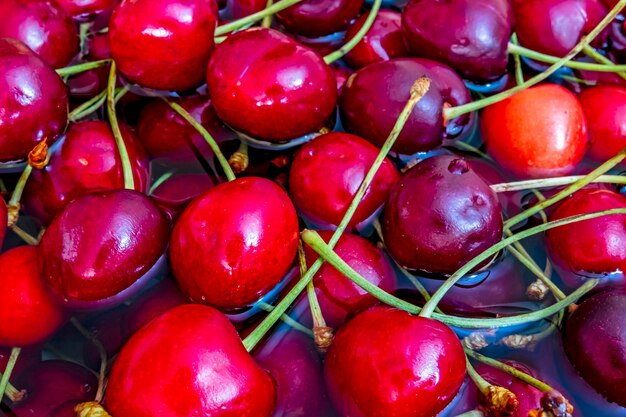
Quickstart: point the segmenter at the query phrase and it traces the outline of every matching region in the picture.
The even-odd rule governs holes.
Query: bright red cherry
[[[66,88],[61,78],[24,44],[16,40],[0,37],[0,109],[0,162],[23,160],[36,144],[47,137],[49,145],[62,133],[66,126],[68,114],[68,98]]]
[[[285,142],[319,130],[335,110],[336,98],[336,83],[331,69],[317,53],[297,43],[282,33],[270,29],[254,28],[234,33],[218,46],[211,58],[208,69],[208,89],[216,112],[225,123],[236,130],[255,138],[273,142]]]
[[[118,0],[56,0],[59,5],[64,8],[69,15],[76,18],[80,18],[99,13],[114,6]]]
[[[240,338],[232,325],[224,315],[211,307],[198,305],[184,305],[173,309],[146,325],[132,337],[119,354],[114,364],[108,381],[105,402],[107,410],[116,417],[172,417],[203,416],[226,417],[234,416],[259,417],[270,417],[275,403],[275,384],[271,377],[257,365],[244,348]]]
[[[170,262],[175,276],[181,288],[193,301],[208,304],[224,310],[230,310],[245,307],[254,302],[269,291],[281,280],[292,264],[297,250],[299,230],[296,212],[286,193],[275,183],[259,177],[246,177],[216,186],[194,200],[181,215],[175,226],[170,243]]]
[[[52,335],[60,326],[64,319],[63,311],[60,305],[46,287],[39,270],[38,263],[39,254],[37,248],[32,246],[25,246],[12,249],[0,255],[0,293],[2,297],[0,304],[0,345],[9,347],[30,345],[42,342]]]
[[[522,90],[509,98],[489,106],[484,109],[481,119],[481,132],[489,153],[502,168],[519,178],[536,178],[557,176],[570,174],[577,166],[584,156],[587,146],[587,126],[582,107],[574,95],[563,87],[553,84],[546,84]]]
[[[43,170],[34,170],[29,179],[22,200],[26,212],[38,218],[46,226],[71,201],[80,196],[96,191],[123,189],[124,185],[121,160],[113,134],[108,123],[96,120],[90,120],[70,125],[66,135],[52,151],[48,165]],[[142,192],[146,190],[149,179],[149,164],[144,151],[135,135],[125,125],[120,125],[121,130],[134,174],[135,189]]]
[[[318,137],[303,146],[296,154],[292,164],[289,176],[290,195],[296,207],[314,222],[335,225],[339,224],[358,189],[379,152],[378,148],[363,139],[353,135],[342,133],[330,133]],[[399,174],[390,159],[385,159],[372,184],[367,191],[350,223],[353,226],[369,218],[384,204],[391,188],[399,179]]]
[[[2,197],[0,197],[0,248],[1,246],[7,231],[8,215],[6,203]]]
[[[213,0],[124,0],[115,9],[111,18],[109,29],[111,53],[121,73],[132,82],[145,87],[161,90],[187,90],[200,86],[203,82],[207,64],[214,45],[214,34],[217,20],[216,13],[217,9]]]
[[[460,341],[451,329],[436,320],[411,315],[403,311],[387,307],[374,307],[358,315],[339,330],[326,356],[325,373],[330,397],[342,417],[374,417],[383,416],[406,417],[432,417],[441,411],[456,395],[465,377],[465,355]]]
[[[44,278],[60,297],[70,304],[74,301],[85,302],[102,301],[123,293],[149,271],[165,251],[170,229],[169,221],[152,200],[143,194],[129,190],[113,190],[84,195],[71,202],[53,221],[45,232],[40,245],[40,259]]]
[[[352,19],[357,16],[364,2],[363,0],[305,0],[297,4],[289,7],[276,14],[277,19],[288,32],[313,38],[332,34],[346,28]]]

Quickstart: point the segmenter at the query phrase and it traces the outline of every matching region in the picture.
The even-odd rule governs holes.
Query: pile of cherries
[[[352,417],[517,416],[521,417],[626,416],[626,199],[621,164],[626,155],[626,0],[200,0],[0,0],[0,417]]]

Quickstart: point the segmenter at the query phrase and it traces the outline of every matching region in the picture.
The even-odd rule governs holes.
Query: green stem
[[[536,188],[548,188],[569,185],[586,177],[582,175],[578,175],[574,176],[569,176],[549,178],[528,180],[505,183],[502,183],[491,185],[491,189],[495,192],[505,192],[518,191]],[[601,175],[590,182],[597,183],[626,184],[626,176],[618,175]]]
[[[77,121],[87,115],[91,114],[103,105],[106,100],[107,94],[107,90],[105,90],[100,93],[87,101],[78,106],[73,110],[69,114],[69,120],[73,122]]]
[[[286,314],[281,314],[280,318],[283,322],[294,329],[299,331],[312,337],[314,333],[309,329],[303,325]],[[268,313],[274,310],[276,308],[270,304],[263,302],[258,303],[258,305],[261,309]]]
[[[566,296],[545,274],[532,259],[516,249],[515,247],[508,247],[509,250],[517,260],[521,263],[528,269],[542,282],[547,286],[554,295],[557,300],[563,300]]]
[[[264,17],[261,24],[261,27],[266,28],[270,28],[272,23],[272,19],[273,15],[272,16],[271,14]],[[273,0],[267,0],[266,4],[266,8],[268,8],[272,6],[273,2]]]
[[[31,165],[28,162],[18,181],[10,199],[7,205],[9,207],[19,207],[22,195],[28,180],[31,174],[33,169]]]
[[[492,385],[484,379],[475,369],[472,365],[468,358],[466,356],[466,364],[467,372],[471,379],[479,390],[483,395],[487,395],[489,387]]]
[[[307,285],[307,296],[312,317],[314,327],[326,327],[326,323],[316,294],[314,285],[312,279]],[[298,254],[300,270],[300,275],[303,276],[306,274],[307,270],[306,259],[303,247],[302,241],[300,238],[298,246]]]
[[[604,64],[608,66],[616,68],[618,66],[608,58],[597,51],[596,49],[589,45],[588,45],[583,48],[583,52],[588,56],[593,59],[600,64]],[[626,80],[626,73],[622,71],[626,71],[626,65],[622,65],[624,68],[624,70],[617,72],[616,70],[616,74],[621,78]]]
[[[570,61],[563,64],[563,66],[574,69],[598,72],[605,72],[614,73],[624,71],[626,71],[626,65],[616,65],[609,60],[609,63],[605,62],[600,64],[587,62],[575,61]],[[507,49],[509,53],[515,56],[522,56],[540,62],[551,64],[559,62],[561,58],[545,54],[529,49],[513,43],[509,43]],[[583,47],[582,52],[587,53],[586,50],[587,47]]]
[[[518,54],[513,54],[513,56],[515,67],[515,71],[516,85],[520,85],[524,83],[524,77],[522,65],[520,57]],[[518,41],[517,36],[514,32],[512,38],[512,42],[514,45],[518,45]]]
[[[304,0],[282,0],[269,7],[245,17],[217,27],[215,33],[216,37],[227,34],[242,27],[262,20],[264,17],[272,15],[284,9],[303,1]]]
[[[37,246],[39,244],[39,240],[36,238],[32,236],[15,224],[11,226],[11,230],[26,243],[29,245],[33,246]]]
[[[198,133],[202,136],[217,158],[228,180],[231,181],[237,179],[227,160],[224,156],[216,141],[208,131],[185,109],[176,102],[163,98],[163,99],[167,104],[190,124],[195,128]]]
[[[111,65],[108,79],[107,90],[107,111],[110,124],[120,156],[124,181],[124,187],[134,191],[135,187],[132,167],[127,149],[120,128],[117,117],[115,106],[115,88],[117,77],[115,61],[111,61]]]
[[[68,76],[78,74],[90,70],[105,66],[113,62],[111,59],[103,59],[105,60],[94,61],[66,67],[55,70],[59,76]]]
[[[460,414],[455,417],[485,417],[485,414],[481,411],[477,409]]]
[[[383,0],[374,0],[372,7],[363,25],[352,39],[347,42],[339,49],[325,56],[324,55],[324,60],[328,65],[340,59],[349,52],[361,41],[371,28],[378,14],[382,1]]]
[[[159,177],[151,186],[148,192],[148,195],[152,195],[155,190],[168,179],[173,176],[175,172],[174,170],[170,170],[164,174]]]
[[[15,366],[17,360],[22,349],[18,347],[13,347],[11,350],[10,356],[3,374],[0,380],[0,403],[1,403],[8,385],[9,385],[9,380]]]
[[[105,379],[108,359],[105,347],[95,335],[87,329],[75,318],[71,318],[71,323],[81,334],[84,337],[92,343],[96,348],[100,357],[100,366],[98,376],[98,386],[94,401],[101,402],[104,396]]]

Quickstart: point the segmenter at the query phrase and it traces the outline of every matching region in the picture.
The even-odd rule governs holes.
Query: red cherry
[[[275,386],[270,376],[256,364],[244,348],[233,326],[223,314],[210,307],[198,305],[184,305],[173,309],[148,324],[133,336],[119,354],[114,364],[108,381],[105,402],[107,410],[116,417],[182,417],[196,415],[223,417],[229,416],[270,417],[275,401]]]
[[[295,210],[286,193],[276,184],[263,178],[247,177],[216,186],[194,200],[181,215],[175,226],[170,243],[170,262],[175,276],[181,288],[193,301],[205,303],[226,310],[242,308],[256,301],[274,287],[288,271],[296,254],[298,242],[298,223]]]
[[[285,35],[272,29],[254,28],[234,33],[220,44],[211,58],[208,69],[208,89],[216,112],[227,125],[252,137],[273,142],[284,142],[319,130],[334,111],[336,100],[336,84],[332,71],[319,55],[308,48],[300,45]]]
[[[214,34],[217,20],[216,13],[217,8],[213,0],[124,0],[115,9],[111,18],[109,29],[111,53],[121,73],[131,81],[145,87],[162,90],[186,90],[200,86],[204,78],[207,63],[214,46]]]
[[[68,114],[68,98],[65,85],[58,75],[24,44],[16,40],[0,37],[0,106],[3,110],[0,114],[0,162],[23,160],[36,144],[47,137],[49,145],[65,130]]]
[[[576,272],[599,273],[610,273],[618,270],[626,272],[626,215],[610,215],[548,230],[546,234],[546,244],[552,259],[557,265]],[[563,202],[550,217],[551,221],[571,216],[618,208],[626,208],[626,198],[614,192],[603,189],[585,189],[577,192],[569,199]]]
[[[96,120],[91,120],[70,125],[66,135],[51,153],[49,164],[43,170],[34,170],[30,177],[24,192],[23,203],[26,212],[36,217],[44,224],[49,224],[63,209],[69,202],[83,195],[96,191],[123,189],[124,184],[121,161],[114,137],[108,123]],[[135,188],[139,191],[146,191],[149,179],[149,167],[146,155],[134,134],[122,124],[120,127],[133,169]]]
[[[107,85],[110,69],[110,65],[106,65],[95,69],[83,72],[69,78],[67,82],[70,91],[70,95],[74,98],[83,99],[88,99],[94,97],[105,89]],[[97,33],[85,40],[85,49],[88,51],[84,57],[87,62],[107,59],[111,58],[108,33]]]
[[[169,214],[171,218],[176,219],[189,203],[196,197],[204,193],[217,184],[215,180],[210,177],[205,173],[201,174],[186,174],[174,175],[167,179],[156,188],[152,193],[150,197],[158,204],[163,211]]]
[[[374,307],[358,315],[339,330],[326,356],[325,375],[330,396],[341,417],[364,417],[390,416],[399,417],[432,417],[441,411],[456,395],[465,377],[465,357],[462,345],[452,330],[440,322],[427,318],[412,316],[403,311],[386,307]]]
[[[587,127],[582,107],[574,95],[563,87],[553,84],[545,84],[524,90],[507,99],[491,105],[484,109],[481,120],[481,131],[489,153],[502,168],[521,178],[538,178],[571,174],[584,156],[587,145]]]
[[[597,161],[604,161],[616,155],[622,148],[626,147],[626,88],[617,86],[606,86],[601,85],[584,90],[578,97],[586,117],[589,130],[590,140],[589,157]]]
[[[77,18],[100,13],[101,12],[114,6],[117,2],[117,0],[56,0],[60,6],[64,8],[69,15]]]
[[[318,37],[332,34],[346,28],[352,19],[356,17],[364,3],[363,0],[305,0],[297,4],[289,7],[276,14],[277,19],[285,28],[289,32],[309,37]]]
[[[0,16],[3,16],[3,21],[0,27],[0,37],[8,37],[17,39],[23,42],[42,58],[41,59],[53,68],[60,68],[68,65],[79,51],[79,43],[78,34],[73,20],[55,0],[3,0],[0,4]]]
[[[62,309],[46,287],[38,268],[38,251],[36,247],[27,246],[12,249],[0,255],[0,293],[2,297],[0,304],[0,345],[9,347],[30,345],[42,342],[52,335],[60,326],[64,319]]]
[[[0,249],[3,241],[7,231],[8,215],[6,203],[2,197],[0,197]]]
[[[24,371],[32,366],[41,362],[42,353],[41,348],[36,345],[35,346],[22,348],[11,375],[11,381],[13,381],[21,375]],[[12,348],[6,347],[0,347],[0,370],[4,371],[8,363],[11,354]]]
[[[53,221],[45,232],[40,245],[40,256],[44,278],[49,284],[66,302],[79,301],[101,301],[117,295],[130,287],[153,267],[166,248],[169,231],[169,222],[153,201],[141,193],[128,190],[114,190],[85,195],[71,202]]]
[[[264,9],[267,4],[267,0],[227,0],[227,4],[226,7],[233,19],[239,19],[252,14],[260,11]]]
[[[314,222],[320,222],[333,225],[339,224],[358,189],[379,152],[377,148],[358,136],[342,133],[330,133],[321,136],[306,144],[296,153],[289,175],[289,187],[292,200],[297,208]],[[391,188],[399,180],[399,175],[391,160],[385,159],[372,184],[367,191],[350,223],[351,227],[371,217],[385,202]]]
[[[358,69],[373,63],[384,61],[396,58],[408,56],[408,52],[401,28],[401,14],[394,11],[385,9],[379,11],[370,29],[360,42],[347,54],[344,56],[344,60],[353,68]],[[354,37],[363,26],[368,16],[367,13],[360,16],[347,30],[345,40],[348,41]]]

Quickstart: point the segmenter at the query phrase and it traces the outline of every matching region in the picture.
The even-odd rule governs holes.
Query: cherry
[[[572,172],[583,158],[587,145],[587,127],[582,107],[574,95],[563,87],[553,84],[545,84],[520,91],[509,98],[484,108],[481,120],[481,131],[489,153],[501,167],[519,178],[536,178],[566,175]]]
[[[144,284],[143,280],[165,250],[170,228],[168,220],[152,200],[140,193],[129,190],[115,190],[89,194],[75,199],[56,217],[45,232],[40,245],[40,260],[44,278],[57,294],[70,304],[94,306],[101,302],[121,302],[116,296],[123,297],[137,285]]]
[[[363,0],[305,0],[297,4],[289,7],[276,14],[278,20],[288,32],[290,32],[309,37],[316,37],[333,34],[346,28],[352,19],[356,17],[364,3]]]
[[[176,219],[190,202],[196,197],[204,193],[217,184],[215,180],[204,173],[202,174],[187,174],[173,175],[160,184],[156,189],[152,191],[151,197],[159,206],[162,210],[168,214],[171,218]]]
[[[86,327],[100,342],[104,348],[108,358],[112,358],[117,355],[132,333],[130,333],[126,325],[127,315],[129,308],[125,305],[118,307],[97,316],[93,319],[86,323]],[[82,355],[84,364],[92,369],[99,369],[101,359],[100,352],[96,346],[89,340],[83,338],[82,349]]]
[[[111,18],[109,29],[111,53],[121,73],[132,82],[145,87],[161,90],[186,90],[201,86],[209,57],[214,47],[214,34],[217,21],[217,8],[213,0],[202,1],[186,0],[146,0],[130,1],[126,0],[121,2],[115,9]]]
[[[470,260],[502,239],[503,223],[500,204],[496,195],[486,183],[473,171],[471,165],[464,159],[449,155],[439,155],[424,160],[409,170],[391,191],[384,213],[383,226],[384,239],[389,253],[400,265],[413,270],[419,270],[439,274],[451,274]]]
[[[33,171],[26,186],[22,201],[26,212],[36,217],[44,224],[49,224],[65,207],[71,201],[83,195],[96,191],[112,190],[124,188],[121,160],[113,134],[107,122],[95,120],[89,120],[70,125],[66,135],[50,154],[50,161],[44,169]],[[135,135],[124,124],[120,126],[133,171],[135,186],[138,191],[146,191],[149,179],[149,164],[144,151]]]
[[[455,396],[462,384],[465,374],[465,356],[461,344],[453,331],[440,322],[427,318],[412,316],[403,311],[386,307],[374,307],[358,315],[339,330],[326,356],[325,373],[329,394],[340,415],[355,417],[393,416],[400,417],[431,417],[441,411]]]
[[[626,326],[626,291],[622,288],[614,288],[607,291],[603,291],[591,297],[580,304],[566,322],[563,335],[565,351],[569,359],[580,374],[592,387],[610,401],[626,407],[626,334],[624,330]]]
[[[64,8],[69,15],[79,19],[90,15],[98,14],[114,6],[117,2],[117,0],[56,0],[60,6]]]
[[[335,110],[336,96],[336,84],[332,71],[319,55],[308,48],[300,45],[285,35],[272,29],[254,28],[237,32],[227,38],[215,51],[211,58],[208,69],[208,89],[216,112],[226,124],[247,135],[270,142],[285,142],[320,129]]]
[[[36,346],[22,348],[19,355],[12,372],[11,377],[12,381],[21,375],[23,371],[41,362],[41,357],[42,353],[40,347]],[[0,372],[4,372],[8,363],[12,349],[7,347],[0,347]]]
[[[27,346],[42,342],[52,335],[60,326],[64,319],[63,310],[46,287],[38,268],[38,251],[36,247],[27,246],[12,249],[0,255],[0,292],[3,298],[0,304],[0,346]]]
[[[344,56],[344,60],[353,68],[358,69],[374,63],[389,60],[395,58],[409,56],[401,28],[401,14],[392,10],[380,10],[377,15],[369,31],[364,37],[349,53]],[[345,40],[348,41],[354,37],[363,26],[369,14],[363,14],[352,24],[351,24],[346,32]]]
[[[71,97],[79,99],[88,99],[94,97],[105,89],[107,85],[110,69],[110,65],[104,65],[104,66],[80,73],[69,78],[67,82]],[[86,62],[102,60],[111,58],[108,33],[98,33],[86,39],[84,48],[88,51],[84,57]]]
[[[234,19],[239,19],[252,14],[260,11],[264,9],[267,4],[267,0],[227,0],[226,8],[230,15]]]
[[[584,90],[578,97],[586,117],[590,139],[589,157],[596,161],[604,161],[616,155],[622,148],[626,147],[626,122],[624,118],[626,114],[626,88],[608,85],[606,86],[601,85]]]
[[[521,45],[539,52],[557,56],[563,56],[570,52],[583,36],[589,33],[602,19],[607,14],[607,10],[599,0],[513,0],[513,6],[516,24],[515,30]],[[604,35],[601,35],[594,40],[594,44],[600,46],[603,42]]]
[[[507,53],[507,45],[512,32],[513,20],[511,6],[509,0],[411,0],[402,13],[402,25],[410,52],[418,56],[439,61],[452,67],[464,77],[474,81],[482,82],[496,79],[505,74],[508,60]]]
[[[408,100],[411,87],[420,76],[428,76],[432,81],[431,87],[424,97],[418,102],[393,148],[397,152],[404,154],[413,154],[417,152],[430,150],[440,144],[443,138],[448,135],[457,135],[465,124],[469,121],[469,117],[454,119],[446,129],[443,125],[442,110],[445,102],[451,105],[459,105],[471,101],[471,97],[462,80],[450,69],[444,65],[425,59],[395,59],[369,65],[353,74],[344,86],[340,100],[341,119],[347,129],[378,146],[382,145],[391,131],[400,113]],[[375,113],[374,109],[385,109]],[[389,95],[389,91],[397,92]]]
[[[0,162],[14,161],[24,159],[36,144],[47,137],[49,145],[66,128],[68,113],[68,98],[65,85],[58,75],[24,44],[16,40],[0,37],[0,108],[4,109],[0,115]]]
[[[377,148],[358,136],[342,133],[330,133],[318,137],[303,146],[296,154],[291,167],[289,177],[290,194],[295,205],[299,211],[315,222],[335,225],[339,224],[358,189],[379,152]],[[384,203],[392,186],[399,180],[399,174],[390,159],[385,159],[372,184],[368,189],[350,223],[353,226],[372,216]]]
[[[8,37],[17,39],[23,42],[36,53],[49,65],[54,68],[66,67],[79,51],[79,42],[77,30],[72,19],[55,0],[3,0],[0,6],[0,14],[3,18],[3,23],[0,27],[0,37]]]
[[[338,94],[341,94],[343,87],[347,81],[347,80],[352,73],[352,71],[345,67],[336,65],[332,67],[335,77]]]
[[[2,197],[0,197],[0,249],[3,241],[7,231],[8,215],[6,203]]]
[[[270,376],[257,365],[245,350],[235,329],[225,316],[213,308],[199,305],[183,305],[175,308],[149,323],[132,337],[119,354],[113,366],[108,382],[105,400],[106,409],[115,417],[155,417],[159,416],[180,417],[192,415],[270,417],[275,401],[275,385]]]

